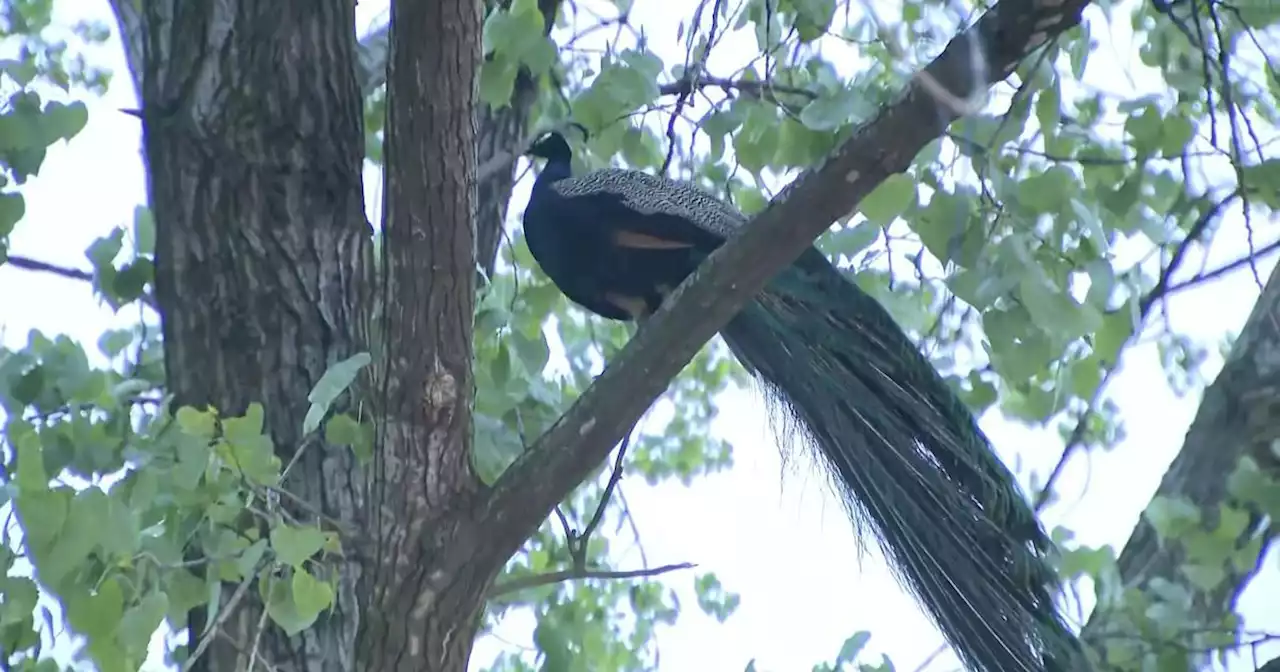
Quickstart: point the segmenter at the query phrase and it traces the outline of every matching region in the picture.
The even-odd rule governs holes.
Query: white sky
[[[715,432],[734,443],[736,466],[729,472],[700,479],[690,488],[623,482],[651,564],[692,561],[743,596],[739,610],[724,625],[700,614],[691,589],[694,572],[671,575],[668,582],[681,590],[682,615],[678,627],[659,634],[662,671],[741,670],[753,656],[759,670],[796,671],[834,657],[846,637],[861,629],[873,632],[869,651],[890,653],[900,669],[913,670],[942,640],[894,583],[876,555],[861,560],[845,513],[806,459],[795,459],[784,469],[761,402],[752,391],[722,394]],[[10,240],[12,253],[77,268],[88,268],[83,249],[114,226],[131,224],[134,207],[146,200],[138,120],[117,111],[137,106],[117,40],[87,53],[92,61],[117,73],[111,90],[100,100],[89,101],[89,125],[71,144],[52,147],[39,177],[26,185],[27,214]],[[1046,525],[1067,524],[1084,544],[1122,544],[1179,448],[1200,397],[1176,398],[1165,383],[1154,343],[1131,348],[1109,389],[1122,410],[1128,437],[1114,452],[1074,460],[1063,480],[1063,501],[1046,515]],[[0,265],[0,336],[7,347],[22,347],[31,328],[79,339],[92,354],[102,329],[133,323],[136,313],[113,314],[93,297],[88,284]],[[1174,328],[1211,346],[1240,329],[1259,292],[1250,273],[1242,272],[1178,295],[1169,304]],[[1062,442],[1053,429],[1033,430],[988,414],[982,425],[1005,457],[1046,473],[1058,457]],[[662,12],[658,2],[638,2],[631,21],[644,27],[651,46],[673,63],[683,59],[673,26],[693,11]],[[1280,631],[1280,608],[1263,608],[1263,594],[1280,594],[1280,573],[1273,552],[1266,571],[1241,600],[1249,630]],[[1210,268],[1247,254],[1246,232],[1238,212],[1227,218],[1207,260]],[[719,75],[755,52],[750,38],[718,47],[709,65]],[[1087,77],[1105,91],[1133,91],[1135,83],[1106,67],[1115,60],[1099,57]],[[71,15],[65,2],[57,4],[60,22],[92,17],[114,25],[106,2],[74,3],[85,14]],[[358,5],[359,26],[385,13],[386,3],[366,0]],[[485,662],[499,644],[489,640],[477,648],[476,663]],[[1127,35],[1117,35],[1110,48],[1133,55]],[[518,216],[527,197],[527,183],[515,195],[512,214]],[[1159,90],[1159,81],[1138,73],[1138,89]],[[1204,372],[1212,379],[1222,362],[1214,353]],[[1280,645],[1258,651],[1260,661],[1280,653]],[[1265,280],[1276,260],[1262,262],[1257,270]],[[1201,268],[1200,259],[1191,259],[1186,268]],[[371,201],[381,197],[374,180]],[[929,669],[955,668],[944,661]],[[1233,669],[1253,669],[1241,660]]]

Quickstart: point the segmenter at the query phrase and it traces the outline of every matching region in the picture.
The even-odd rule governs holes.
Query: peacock
[[[1074,671],[1089,669],[1079,641],[1066,624],[1053,600],[1062,585],[1051,563],[1054,548],[1006,466],[999,460],[971,413],[881,305],[844,276],[812,245],[748,304],[720,332],[734,355],[763,385],[770,404],[791,418],[805,442],[815,447],[855,522],[869,526],[900,583],[922,604],[967,668],[976,672]],[[528,155],[547,160],[535,182],[523,219],[526,242],[539,267],[571,301],[604,318],[643,321],[717,247],[748,221],[737,209],[694,185],[631,170],[609,169],[572,176],[572,150],[562,134],[553,130],[531,145]]]

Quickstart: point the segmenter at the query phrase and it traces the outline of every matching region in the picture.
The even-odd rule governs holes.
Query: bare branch
[[[690,563],[678,563],[640,570],[596,570],[574,569],[524,576],[496,584],[491,590],[488,596],[490,600],[508,594],[536,587],[580,579],[622,579],[657,576],[675,571],[693,568],[697,565]]]
[[[16,255],[9,255],[3,262],[15,267],[35,272],[45,272],[69,279],[90,282],[94,279],[94,273],[54,264]]]
[[[1169,293],[1172,276],[1180,267],[1192,245],[1197,243],[1222,211],[1241,196],[1241,191],[1237,189],[1215,203],[1202,214],[1177,246],[1161,273],[1155,286],[1139,299],[1138,315],[1133,332],[1122,348],[1140,335],[1147,318],[1155,304]],[[1057,462],[1034,500],[1035,511],[1041,511],[1049,502],[1053,492],[1053,487],[1064,471],[1067,463],[1084,442],[1086,430],[1097,407],[1103,398],[1109,382],[1118,368],[1118,362],[1112,362],[1077,421]]]
[[[1169,286],[1166,292],[1166,296],[1192,288],[1240,269],[1246,266],[1254,267],[1258,261],[1267,256],[1280,250],[1280,239],[1264,246],[1241,258],[1209,271],[1200,274],[1183,282]]]
[[[703,75],[694,79],[690,74],[685,77],[659,87],[660,95],[666,96],[677,95],[685,95],[696,89],[705,88],[718,88],[728,91],[739,91],[767,98],[767,93],[793,95],[811,100],[818,98],[817,93],[806,88],[776,84],[768,81],[756,80],[733,79]]]
[[[625,457],[631,438],[630,432],[620,444],[610,478],[592,517],[581,534],[570,537],[569,541],[571,554],[576,567],[581,568],[585,566],[587,546],[591,537],[603,519],[603,515],[622,476]]]
[[[719,17],[724,0],[714,0],[711,10],[710,24],[703,53],[699,55],[696,62],[690,63],[691,52],[686,57],[684,81],[687,83],[679,93],[667,127],[668,149],[659,173],[666,174],[673,159],[677,142],[676,137],[675,125],[694,90],[698,87],[701,76],[711,51],[711,47],[716,43]],[[693,44],[702,13],[706,6],[706,0],[699,5],[694,20],[695,27],[688,37],[689,43]]]
[[[231,598],[223,605],[216,621],[210,624],[200,638],[198,645],[184,664],[182,669],[185,671],[192,670],[216,635],[219,630],[231,616],[256,576],[262,563],[259,559],[259,564],[243,578]]]

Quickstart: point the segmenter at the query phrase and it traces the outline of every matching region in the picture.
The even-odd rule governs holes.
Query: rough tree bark
[[[472,318],[474,310],[474,99],[480,60],[481,4],[475,0],[393,2],[387,117],[383,309],[386,315],[379,349],[386,366],[373,388],[380,435],[370,482],[377,494],[368,510],[373,552],[363,564],[373,572],[362,581],[366,619],[357,653],[361,670],[465,670],[480,618],[486,590],[501,564],[477,563],[442,572],[437,561],[462,539],[477,532],[469,512],[482,486],[471,470]]]
[[[1245,506],[1227,493],[1228,477],[1244,457],[1251,457],[1270,478],[1280,482],[1280,462],[1273,448],[1280,439],[1280,326],[1280,265],[1275,267],[1217,379],[1206,390],[1183,446],[1158,487],[1156,497],[1184,498],[1200,507],[1207,525],[1216,526],[1220,505]],[[1122,586],[1143,589],[1158,579],[1182,587],[1197,598],[1189,605],[1194,621],[1208,625],[1220,623],[1234,608],[1239,596],[1258,571],[1272,541],[1280,531],[1280,520],[1256,521],[1248,539],[1261,538],[1263,547],[1255,565],[1247,568],[1228,567],[1225,579],[1214,592],[1200,592],[1181,572],[1185,552],[1179,544],[1162,542],[1145,516],[1139,522],[1117,561]],[[1085,639],[1104,646],[1109,634],[1133,632],[1123,611],[1096,609],[1083,631]]]
[[[304,448],[299,422],[307,410],[307,392],[331,363],[363,349],[352,326],[362,324],[370,230],[364,215],[362,183],[362,100],[354,73],[353,4],[339,1],[279,0],[268,3],[144,3],[132,16],[145,38],[133,61],[138,73],[150,202],[157,221],[156,295],[162,318],[167,386],[177,405],[214,406],[222,415],[239,415],[253,401],[266,408],[266,426],[284,457]],[[312,630],[291,640],[268,633],[261,642],[261,654],[282,669],[320,669],[320,661],[349,660],[356,636],[354,589],[357,564],[347,560],[334,613]],[[339,520],[352,521],[362,496],[349,455],[312,446],[294,467],[286,487]],[[257,605],[234,612],[202,660],[206,670],[240,670],[259,616]]]
[[[163,232],[158,283],[166,338],[171,390],[179,395],[178,403],[211,404],[229,414],[253,401],[266,401],[271,413],[268,425],[286,460],[297,446],[297,431],[307,391],[328,363],[359,350],[359,309],[368,305],[367,279],[354,275],[366,269],[367,237],[359,179],[359,98],[349,89],[352,62],[361,93],[385,83],[389,25],[368,36],[355,60],[350,53],[354,22],[348,8],[313,21],[292,21],[275,31],[251,30],[256,16],[236,10],[210,13],[169,2],[135,3],[113,0],[118,27],[148,129],[146,140],[152,206]],[[212,152],[190,138],[219,143],[224,118],[249,111],[255,105],[276,106],[276,117],[249,116],[273,122],[246,132],[269,133],[271,128],[288,128],[291,115],[315,108],[342,120],[290,139],[277,139],[306,166],[307,158],[325,150],[342,153],[344,163],[320,162],[310,167],[341,172],[327,183],[308,185],[307,177],[285,169],[246,192],[221,190],[223,207],[181,208],[195,199],[206,174],[186,169],[170,152]],[[362,563],[350,562],[338,569],[343,577],[335,611],[294,641],[268,636],[261,651],[278,665],[291,662],[290,669],[351,669],[361,622],[355,587]],[[230,39],[228,29],[267,53],[302,32],[308,39],[286,58],[255,71],[262,90],[272,91],[281,64],[292,69],[296,60],[316,65],[297,78],[297,91],[243,100],[238,107],[221,107],[209,91],[171,90],[190,80],[219,81],[218,71],[240,72],[243,64],[233,56],[221,62],[202,61],[201,54],[217,52]],[[319,461],[313,449],[291,472],[289,488],[336,519],[351,521],[368,493],[350,479],[354,465],[337,453]],[[527,72],[519,73],[510,106],[476,111],[475,149],[481,163],[517,149],[524,139],[537,86]],[[479,182],[476,208],[477,256],[486,273],[492,270],[514,180],[514,164],[508,169],[490,173]],[[198,669],[225,670],[243,668],[243,643],[252,638],[258,611],[242,610],[203,657]],[[272,167],[243,144],[217,150],[238,152],[237,160],[223,166],[246,186],[259,175],[238,170],[239,165],[256,165],[269,173]],[[255,347],[221,349],[215,335],[254,339]],[[205,304],[250,319],[234,321],[194,308]],[[558,0],[539,2],[549,30],[554,21]],[[203,111],[176,119],[183,124],[163,128],[174,108]],[[204,629],[203,609],[192,614],[191,641]],[[288,361],[291,353],[303,368],[272,367],[272,361]],[[324,87],[330,72],[340,73],[337,91]],[[258,324],[282,316],[294,316],[291,325]],[[283,18],[293,13],[263,7],[261,13]],[[293,200],[266,200],[262,194],[295,195]],[[242,366],[222,366],[219,362],[239,356]],[[243,220],[228,213],[232,210],[257,213]],[[218,168],[215,160],[202,163],[204,172]],[[270,397],[258,393],[262,385],[273,385]],[[376,637],[390,637],[384,622]],[[243,240],[255,242],[250,251],[241,249]],[[156,178],[155,166],[171,167]],[[280,295],[275,288],[287,286],[294,290]],[[219,376],[218,385],[207,385],[210,376]],[[340,198],[346,207],[329,207]]]
[[[477,164],[482,166],[493,160],[519,153],[529,138],[531,110],[537,97],[538,84],[527,69],[521,68],[517,75],[510,102],[497,110],[481,104],[476,109],[476,144]],[[476,220],[476,259],[486,274],[492,274],[502,237],[515,177],[515,162],[512,158],[510,167],[480,176],[477,186]],[[371,32],[361,39],[359,72],[363,92],[368,96],[385,83],[386,61],[389,45],[390,23]],[[554,24],[561,0],[539,0],[538,7],[544,18],[544,33],[549,34]],[[490,10],[510,6],[510,0],[487,0],[486,5]]]

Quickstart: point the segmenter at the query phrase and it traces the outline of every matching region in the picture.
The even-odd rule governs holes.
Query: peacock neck
[[[572,177],[572,166],[571,159],[567,158],[554,158],[546,162],[536,181],[535,186],[544,185],[549,185],[558,181]]]

